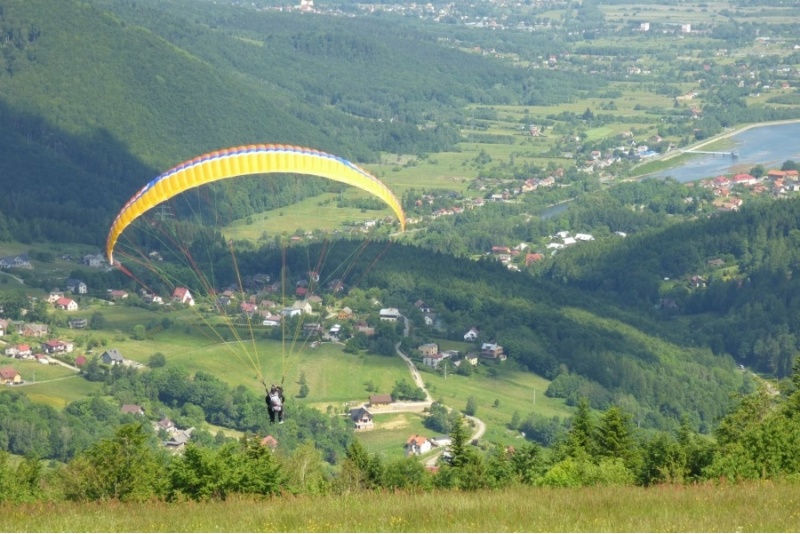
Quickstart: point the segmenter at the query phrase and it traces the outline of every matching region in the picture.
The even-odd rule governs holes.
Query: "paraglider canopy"
[[[314,149],[283,145],[247,145],[211,152],[184,162],[157,177],[146,185],[124,205],[111,226],[106,243],[106,253],[109,263],[113,265],[113,253],[116,242],[126,227],[148,210],[187,190],[220,180],[252,174],[285,173],[323,177],[357,187],[383,200],[393,211],[399,220],[401,230],[405,229],[405,217],[400,203],[393,193],[377,178],[349,161]]]

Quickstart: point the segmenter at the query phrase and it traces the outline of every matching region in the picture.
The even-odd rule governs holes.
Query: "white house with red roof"
[[[432,443],[426,438],[417,434],[409,437],[405,445],[406,453],[407,456],[418,455],[424,454],[432,449]]]
[[[756,178],[749,174],[745,173],[740,173],[735,175],[731,180],[731,185],[755,185],[758,181]]]
[[[173,302],[179,302],[190,306],[194,306],[195,302],[188,288],[182,287],[178,287],[173,291],[172,298]]]
[[[55,303],[55,307],[60,309],[65,310],[70,312],[78,310],[78,306],[77,302],[69,298],[63,297],[58,299]]]
[[[122,299],[127,299],[129,295],[127,291],[121,290],[109,290],[109,294],[111,298],[115,300]]]
[[[9,346],[5,349],[4,354],[9,357],[13,357],[19,359],[26,359],[31,357],[33,353],[31,347],[26,344],[20,344],[13,346]]]

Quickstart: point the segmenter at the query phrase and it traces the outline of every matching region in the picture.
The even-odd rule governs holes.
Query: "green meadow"
[[[487,424],[487,432],[483,439],[493,442],[508,444],[515,443],[520,433],[509,431],[507,427],[515,411],[524,419],[531,412],[547,417],[557,416],[563,419],[572,416],[572,410],[566,406],[563,399],[547,398],[544,394],[550,382],[544,378],[531,373],[504,369],[509,366],[508,362],[489,363],[479,362],[480,371],[469,376],[456,375],[450,367],[446,377],[419,365],[422,377],[432,397],[447,406],[463,411],[470,397],[474,397],[477,404],[476,416]]]
[[[0,505],[0,529],[4,532],[382,532],[788,532],[796,532],[800,519],[798,483],[776,482],[682,486],[553,488],[524,487],[468,492],[458,491],[355,493],[320,496],[284,496],[259,500],[233,498],[226,501],[133,504],[116,502],[46,503]]]
[[[369,453],[380,455],[382,459],[390,460],[402,458],[406,455],[404,445],[410,436],[418,434],[429,438],[434,437],[431,431],[424,426],[422,420],[425,415],[414,413],[395,413],[391,414],[374,414],[375,430],[360,432],[356,434],[359,441]]]

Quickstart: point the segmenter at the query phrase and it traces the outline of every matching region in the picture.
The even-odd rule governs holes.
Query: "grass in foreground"
[[[166,504],[68,503],[0,506],[0,529],[4,532],[22,531],[33,532],[512,532],[789,532],[796,531],[800,520],[798,483],[765,483],[724,485],[559,489],[525,487],[469,493],[445,491],[422,493],[370,493],[315,497],[282,497],[259,501],[246,499],[223,502]]]

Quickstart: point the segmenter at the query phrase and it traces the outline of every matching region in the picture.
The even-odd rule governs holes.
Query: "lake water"
[[[730,149],[738,151],[739,158],[716,155],[698,155],[683,165],[651,175],[653,177],[671,177],[682,183],[729,174],[748,171],[757,164],[763,165],[766,169],[779,168],[787,160],[800,161],[800,123],[784,124],[755,127],[731,136],[735,146]]]

